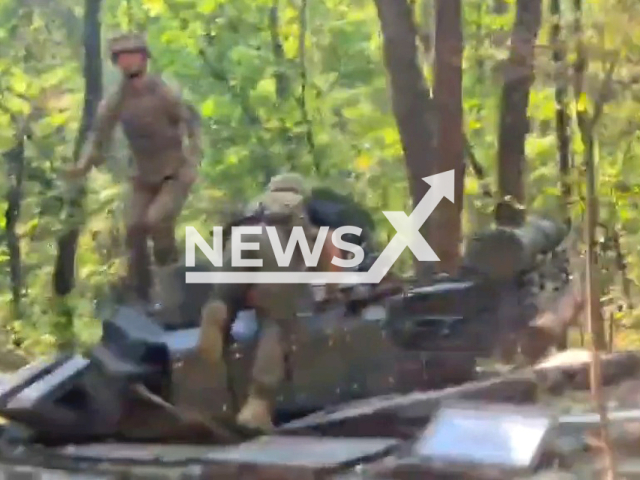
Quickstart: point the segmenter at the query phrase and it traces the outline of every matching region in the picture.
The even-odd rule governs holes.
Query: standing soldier
[[[175,224],[195,180],[202,154],[197,114],[161,78],[147,73],[147,65],[150,54],[144,37],[136,34],[126,34],[111,39],[109,46],[112,62],[122,71],[122,80],[117,89],[106,97],[100,104],[86,150],[77,165],[67,171],[70,178],[84,177],[92,168],[103,163],[105,154],[110,145],[116,125],[121,125],[134,159],[134,172],[131,178],[131,199],[128,208],[126,243],[129,254],[128,275],[138,299],[148,304],[151,299],[151,268],[147,242],[149,238],[153,241],[153,255],[158,268],[157,280],[162,300],[169,313],[176,316],[181,299],[181,286],[171,284],[171,271],[180,258],[175,237]],[[189,142],[185,145],[183,141],[185,135]]]
[[[231,321],[246,302],[251,290],[251,302],[262,325],[255,358],[248,398],[237,418],[237,422],[246,427],[267,431],[273,429],[272,416],[275,399],[285,376],[285,358],[288,338],[291,333],[296,317],[296,302],[302,285],[292,284],[217,284],[214,296],[203,308],[201,330],[198,348],[201,356],[215,369],[222,360],[223,343]],[[318,230],[310,224],[306,215],[306,191],[303,178],[295,174],[285,174],[273,178],[266,193],[258,200],[259,217],[262,224],[276,227],[282,245],[287,245],[293,227],[301,226],[305,229],[307,241],[314,242]],[[290,265],[283,267],[278,265],[267,232],[263,230],[249,241],[259,244],[258,250],[246,251],[256,259],[262,259],[262,271],[284,271],[299,272],[307,269],[299,248],[295,251]],[[235,271],[246,271],[250,269],[233,268],[231,264],[231,251],[227,248],[224,252],[224,270]],[[248,233],[245,237],[254,237]]]

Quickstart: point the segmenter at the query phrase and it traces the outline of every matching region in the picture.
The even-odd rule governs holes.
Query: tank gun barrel
[[[523,226],[517,228],[499,227],[477,234],[468,241],[462,263],[463,269],[469,272],[481,275],[493,280],[507,280],[532,270],[536,267],[538,256],[547,254],[555,250],[562,244],[568,233],[567,228],[562,223],[547,219],[533,217],[529,219]]]
[[[393,339],[405,348],[416,348],[428,351],[450,351],[471,352],[478,356],[492,355],[503,333],[507,336],[524,331],[531,322],[546,312],[544,278],[550,274],[554,282],[559,280],[563,293],[567,287],[561,251],[568,234],[567,228],[562,224],[549,219],[531,218],[521,227],[499,227],[475,235],[468,243],[461,269],[457,278],[445,279],[427,287],[412,289],[409,293],[394,297],[388,303],[386,325]],[[535,273],[536,282],[521,280]]]

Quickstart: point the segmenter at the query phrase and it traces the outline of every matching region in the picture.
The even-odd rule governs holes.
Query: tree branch
[[[308,0],[301,0],[299,15],[299,21],[300,29],[298,49],[300,76],[300,91],[298,99],[299,106],[303,123],[306,129],[305,135],[309,152],[311,156],[316,174],[320,173],[321,168],[316,154],[315,141],[312,123],[308,111],[306,102],[307,86],[306,53],[307,21]]]

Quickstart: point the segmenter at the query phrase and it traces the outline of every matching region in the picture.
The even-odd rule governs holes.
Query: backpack
[[[362,244],[375,230],[375,223],[370,213],[361,206],[350,196],[341,194],[326,187],[319,187],[312,190],[310,197],[306,204],[307,214],[311,223],[318,227],[326,226],[334,230],[344,226],[353,226],[361,228],[362,232],[357,240],[355,237],[348,240],[353,243]]]

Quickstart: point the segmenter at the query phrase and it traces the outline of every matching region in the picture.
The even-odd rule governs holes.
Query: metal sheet
[[[113,377],[126,379],[133,378],[143,378],[144,376],[154,372],[153,368],[140,363],[129,361],[108,348],[104,344],[100,344],[93,348],[90,354],[91,360],[101,367],[109,376]]]
[[[532,469],[541,451],[543,441],[554,424],[552,416],[545,410],[510,406],[500,406],[493,404],[472,403],[442,407],[422,436],[418,439],[413,448],[414,454],[436,462],[466,464],[491,465],[516,469]]]
[[[44,359],[35,361],[20,369],[15,373],[7,378],[7,382],[2,384],[2,388],[0,388],[0,405],[4,404],[17,392],[40,379],[55,369],[69,359],[70,355],[62,355],[52,359]]]
[[[149,316],[142,311],[138,309],[130,307],[120,307],[112,319],[107,320],[103,324],[103,331],[104,341],[109,344],[111,339],[118,339],[124,335],[128,341],[134,341],[146,343],[155,342],[164,334],[164,329],[159,325]]]
[[[8,409],[26,409],[31,408],[39,402],[57,393],[59,388],[66,388],[87,366],[89,362],[86,358],[79,356],[75,356],[62,365],[53,372],[23,390],[9,402]]]

